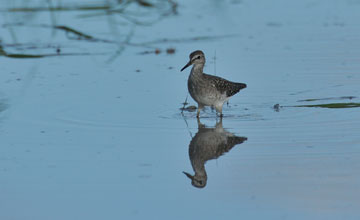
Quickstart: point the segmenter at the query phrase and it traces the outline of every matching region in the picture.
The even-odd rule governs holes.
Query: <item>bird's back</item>
[[[242,89],[246,88],[247,85],[243,83],[238,83],[229,81],[223,78],[217,76],[206,74],[204,72],[203,76],[204,80],[208,81],[210,85],[211,84],[213,86],[222,94],[226,92],[226,96],[229,97],[233,96],[234,95],[240,91]]]

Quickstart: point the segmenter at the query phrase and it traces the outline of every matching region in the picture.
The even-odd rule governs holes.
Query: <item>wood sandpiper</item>
[[[190,61],[180,70],[182,71],[188,67],[188,66],[193,65],[188,80],[188,90],[191,96],[198,104],[197,117],[199,118],[200,113],[201,109],[205,106],[210,106],[216,109],[216,110],[220,115],[221,118],[223,116],[222,112],[223,104],[229,100],[231,96],[235,95],[237,93],[242,89],[246,88],[246,84],[242,83],[238,83],[229,81],[220,77],[210,75],[203,73],[203,68],[205,64],[205,56],[203,52],[199,50],[196,50],[189,55]]]

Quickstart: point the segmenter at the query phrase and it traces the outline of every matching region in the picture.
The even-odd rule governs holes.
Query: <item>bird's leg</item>
[[[216,126],[215,124],[216,131],[223,132],[224,132],[223,129],[222,119],[224,118],[220,117],[219,122],[216,118]]]
[[[205,128],[205,125],[201,123],[200,119],[201,118],[197,117],[198,129]]]
[[[199,118],[201,109],[205,106],[202,106],[204,105],[198,104],[197,117],[198,118]]]
[[[217,115],[218,113],[221,119],[223,117],[222,110],[222,105],[220,106],[215,106],[215,108],[217,112]]]

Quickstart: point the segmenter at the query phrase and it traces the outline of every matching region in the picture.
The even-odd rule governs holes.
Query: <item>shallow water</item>
[[[153,7],[144,7],[132,2],[124,14],[104,14],[103,10],[84,10],[84,5],[104,5],[104,2],[78,1],[76,6],[71,0],[52,3],[79,8],[72,10],[42,10],[28,11],[19,9],[44,7],[44,2],[19,0],[1,3],[1,47],[7,53],[0,57],[1,74],[0,81],[0,219],[240,219],[360,219],[360,207],[360,108],[321,108],[317,105],[340,103],[360,103],[360,30],[360,3],[356,1],[261,1],[182,1],[177,4],[176,11],[164,1]],[[210,155],[205,162],[207,177],[206,186],[199,190],[183,172],[194,175],[189,149],[190,142],[201,133],[194,112],[180,110],[187,95],[187,79],[189,71],[179,72],[188,60],[188,54],[195,49],[202,49],[207,57],[206,72],[232,80],[246,83],[248,87],[232,98],[228,106],[224,106],[223,131],[211,131],[224,138],[230,135],[246,138],[244,142],[234,146],[222,155]],[[213,129],[217,121],[214,111],[208,108],[202,113],[201,123]],[[65,26],[91,37],[87,39],[75,32],[67,32],[54,26]],[[11,57],[10,55],[46,55],[41,58]],[[126,19],[124,15],[131,15],[136,21]],[[174,48],[176,53],[166,53],[169,48]],[[188,96],[189,105],[196,105]],[[118,9],[121,5],[110,6]]]

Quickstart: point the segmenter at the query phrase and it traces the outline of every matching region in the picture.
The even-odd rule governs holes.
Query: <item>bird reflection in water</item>
[[[189,146],[189,155],[192,166],[195,173],[193,176],[189,173],[183,172],[187,177],[191,179],[193,186],[200,188],[204,188],[207,183],[207,174],[205,168],[205,163],[209,160],[218,158],[225,153],[231,150],[235,145],[240,144],[247,140],[247,137],[242,137],[236,136],[232,133],[225,131],[222,124],[222,119],[218,122],[214,128],[207,128],[202,124],[198,118],[198,132],[192,139]]]

